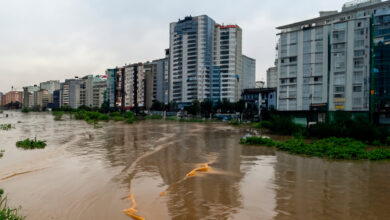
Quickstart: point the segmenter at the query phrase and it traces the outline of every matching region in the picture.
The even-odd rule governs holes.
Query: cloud
[[[243,29],[243,54],[257,59],[257,79],[265,79],[265,70],[272,65],[275,57],[276,33],[275,27],[281,25],[316,16],[319,10],[340,9],[340,2],[335,0],[323,1],[297,0],[292,5],[292,1],[250,0],[206,0],[190,1],[168,0],[164,1],[150,0],[117,0],[113,1],[99,0],[86,0],[82,1],[72,0],[63,1],[43,0],[16,0],[14,1],[5,1],[0,4],[0,91],[6,92],[13,86],[20,89],[24,86],[36,84],[43,81],[55,79],[63,80],[71,77],[90,74],[102,74],[108,68],[129,63],[152,60],[164,57],[164,49],[169,46],[169,23],[188,15],[194,15],[207,14],[219,23],[231,23],[240,25]]]

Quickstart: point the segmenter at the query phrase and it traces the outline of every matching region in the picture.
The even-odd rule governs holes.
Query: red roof
[[[239,26],[235,25],[221,25],[220,28],[223,29],[233,28],[237,28]]]

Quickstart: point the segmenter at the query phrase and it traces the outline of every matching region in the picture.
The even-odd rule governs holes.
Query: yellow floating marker
[[[189,177],[196,176],[196,172],[205,172],[209,171],[209,167],[207,163],[206,164],[202,164],[201,167],[193,169],[193,170],[186,174],[186,177]]]
[[[124,213],[129,216],[136,220],[144,220],[146,219],[142,217],[134,214],[134,213],[138,211],[135,209],[136,205],[136,204],[133,194],[130,194],[129,197],[132,203],[132,204],[131,208],[123,210]]]
[[[166,192],[161,192],[160,195],[161,197],[166,195]]]

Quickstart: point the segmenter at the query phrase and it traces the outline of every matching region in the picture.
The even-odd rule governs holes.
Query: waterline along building
[[[372,79],[377,78],[378,73],[384,75],[378,69],[376,74],[371,66],[374,59],[372,52],[375,48],[372,43],[378,34],[386,40],[384,28],[390,31],[390,27],[386,25],[386,18],[375,24],[374,19],[380,20],[378,16],[382,17],[387,13],[390,5],[388,1],[373,0],[363,1],[362,0],[345,3],[341,11],[327,11],[321,12],[319,17],[311,19],[277,27],[279,40],[277,47],[277,78],[277,95],[278,99],[277,110],[282,111],[306,111],[331,112],[340,110],[358,113],[367,113],[375,110],[373,106],[378,106],[374,100],[374,96],[387,89],[378,87],[378,83],[372,83]],[[383,31],[373,31],[374,26]],[[384,98],[386,93],[382,92]],[[387,105],[382,102],[383,107]]]
[[[169,101],[173,101],[179,103],[188,104],[195,100],[203,101],[207,99],[215,101],[227,99],[233,102],[239,101],[241,94],[243,85],[248,84],[242,81],[242,29],[237,25],[222,25],[218,24],[211,18],[206,15],[193,17],[189,16],[181,20],[170,24],[170,51],[169,74]],[[254,71],[248,70],[248,73],[255,74]],[[247,77],[243,79],[250,79],[254,77]]]

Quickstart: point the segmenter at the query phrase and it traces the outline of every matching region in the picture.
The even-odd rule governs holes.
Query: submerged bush
[[[13,127],[12,126],[11,124],[0,124],[0,130],[9,130]]]
[[[3,157],[5,151],[4,150],[0,150],[0,158]]]
[[[30,108],[26,107],[25,106],[22,110],[23,113],[27,113],[31,111]]]
[[[64,113],[63,111],[53,111],[52,114],[54,116],[54,120],[58,121],[62,120],[62,117]]]
[[[267,138],[257,137],[247,137],[240,140],[240,144],[254,145],[258,145],[275,147],[279,150],[286,151],[290,153],[310,156],[331,158],[332,159],[346,159],[353,160],[358,159],[379,160],[390,159],[390,150],[388,149],[379,148],[371,150],[368,149],[369,146],[366,145],[360,141],[348,138],[339,138],[333,137],[315,141],[311,144],[307,144],[301,139],[294,139],[286,141],[275,141]]]
[[[24,149],[42,149],[46,147],[46,141],[36,140],[36,138],[33,140],[31,140],[28,138],[22,141],[17,141],[16,144],[17,147],[20,147]]]
[[[241,124],[240,120],[236,119],[232,119],[230,122],[230,124],[236,126]]]

